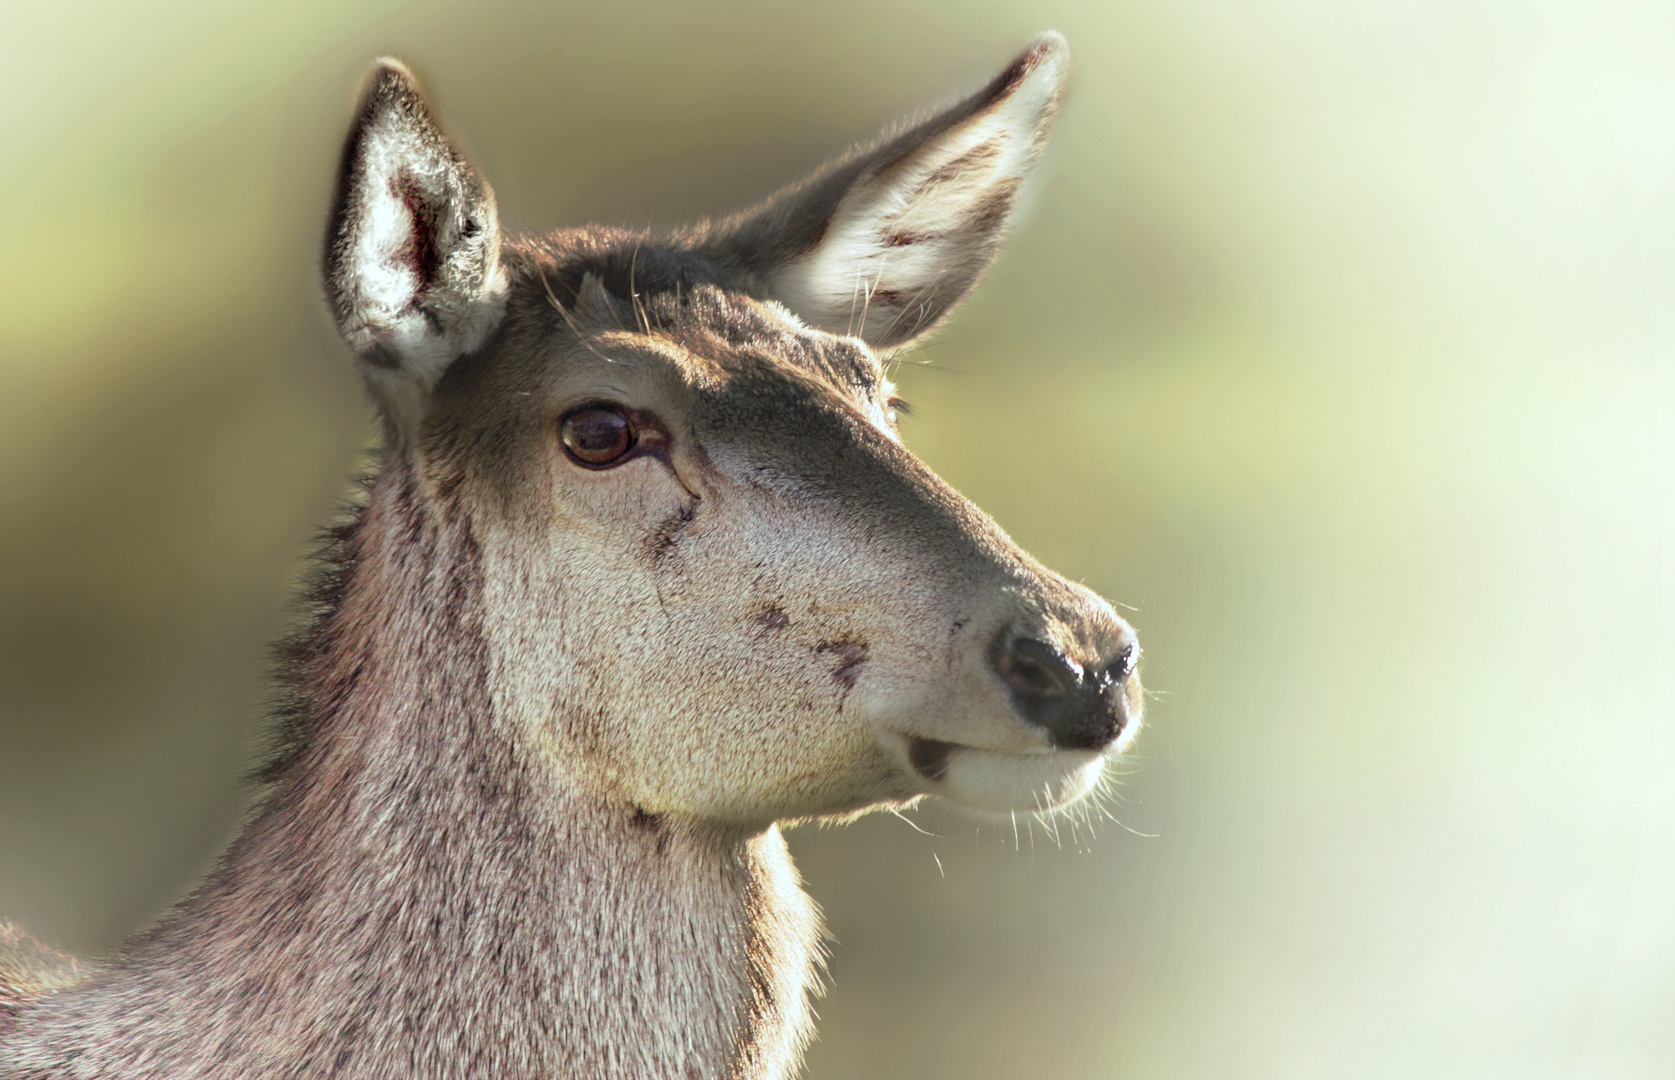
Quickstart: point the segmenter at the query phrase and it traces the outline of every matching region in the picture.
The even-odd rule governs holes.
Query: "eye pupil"
[[[597,467],[613,464],[624,457],[633,446],[635,440],[631,421],[621,410],[603,406],[587,406],[564,416],[560,426],[561,440],[569,456],[581,464]]]

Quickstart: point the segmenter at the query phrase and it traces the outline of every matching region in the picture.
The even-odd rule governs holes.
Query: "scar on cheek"
[[[859,669],[866,660],[868,651],[866,643],[859,641],[841,641],[839,642],[822,642],[815,647],[816,654],[828,654],[837,659],[839,664],[832,672],[833,679],[846,690],[853,688],[857,679]]]

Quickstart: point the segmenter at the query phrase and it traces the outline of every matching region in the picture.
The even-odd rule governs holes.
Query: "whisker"
[[[889,813],[896,817],[911,827],[917,832],[928,837],[939,839],[943,837],[928,831],[902,813],[898,807],[887,807]]]
[[[537,272],[550,303],[560,314],[570,329],[587,349],[596,356],[608,363],[616,363],[615,360],[600,353],[580,330],[567,310],[553,293],[544,268],[538,268]]]

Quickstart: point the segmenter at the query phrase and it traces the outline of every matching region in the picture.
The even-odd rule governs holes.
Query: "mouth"
[[[907,736],[906,756],[913,772],[929,786],[928,791],[974,810],[997,812],[1057,810],[1080,799],[1097,785],[1107,757],[1105,751],[1048,749],[1020,752],[1001,752],[921,737]]]

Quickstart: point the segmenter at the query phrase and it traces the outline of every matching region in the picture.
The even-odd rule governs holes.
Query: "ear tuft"
[[[493,193],[486,182],[440,130],[412,73],[399,60],[379,59],[368,78],[344,150],[336,200],[328,231],[325,258],[325,284],[341,334],[360,358],[364,372],[377,389],[394,390],[391,381],[414,383],[427,392],[456,358],[479,347],[495,327],[503,310],[504,274],[499,264],[500,231]]]
[[[898,346],[932,329],[968,294],[993,261],[1013,216],[1019,189],[1037,162],[1057,111],[1068,68],[1068,48],[1061,34],[1043,33],[981,91],[766,201],[761,207],[722,224],[698,247],[709,258],[740,273],[748,289],[783,303],[808,323],[829,332],[858,335],[877,347]]]

